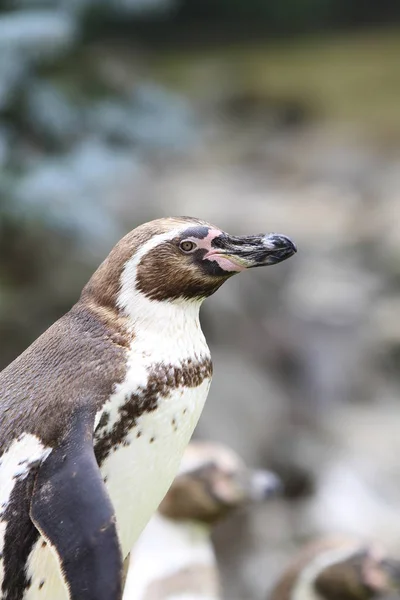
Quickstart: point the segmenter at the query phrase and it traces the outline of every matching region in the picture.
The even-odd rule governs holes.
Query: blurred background
[[[164,215],[191,215],[205,219],[234,234],[274,231],[290,235],[298,245],[299,254],[283,265],[241,275],[228,282],[203,308],[203,324],[213,355],[216,376],[196,436],[229,443],[250,465],[274,468],[285,481],[285,498],[230,519],[215,534],[226,599],[261,600],[297,547],[310,538],[328,532],[351,532],[380,539],[400,556],[400,369],[400,4],[387,0],[121,0],[0,0],[0,368],[4,367],[76,301],[85,282],[116,241],[138,223]]]

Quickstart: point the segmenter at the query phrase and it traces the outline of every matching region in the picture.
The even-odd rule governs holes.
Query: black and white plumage
[[[282,235],[233,237],[200,220],[188,218],[160,219],[138,227],[119,242],[86,285],[77,304],[0,374],[0,574],[1,600],[118,600],[121,596],[122,562],[165,494],[179,466],[180,459],[202,411],[211,380],[212,368],[209,351],[199,323],[199,309],[203,299],[216,291],[228,277],[246,268],[279,262],[296,252],[293,243]]]

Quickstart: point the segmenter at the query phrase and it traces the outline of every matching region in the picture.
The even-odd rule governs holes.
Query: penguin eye
[[[186,253],[188,253],[192,251],[197,247],[195,243],[189,240],[185,240],[181,242],[179,246],[182,251]]]

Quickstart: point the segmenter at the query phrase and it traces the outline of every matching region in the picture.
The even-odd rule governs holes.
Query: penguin
[[[217,563],[211,538],[212,528],[234,510],[275,497],[280,489],[280,482],[277,476],[270,471],[249,469],[235,452],[222,444],[198,441],[190,443],[185,452],[177,475],[155,514],[147,525],[131,553],[124,590],[123,600],[171,600],[179,597],[218,600],[222,597]]]
[[[117,244],[87,283],[77,303],[0,374],[0,575],[2,600],[120,600],[122,593],[122,568],[124,560],[170,486],[206,400],[212,376],[210,353],[199,323],[199,306],[231,276],[248,268],[278,263],[294,254],[297,249],[288,237],[276,234],[235,237],[200,219],[181,217],[160,219],[138,226]]]
[[[400,561],[390,556],[385,550],[375,543],[351,536],[329,536],[313,541],[302,548],[276,584],[267,600],[400,600]]]

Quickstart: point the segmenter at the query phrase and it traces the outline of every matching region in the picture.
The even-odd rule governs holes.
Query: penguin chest
[[[128,554],[143,529],[163,498],[177,472],[183,452],[192,435],[206,400],[211,380],[211,362],[209,356],[198,360],[184,361],[178,365],[157,363],[149,367],[143,364],[143,371],[135,364],[135,379],[138,385],[129,385],[129,373],[127,380],[104,407],[95,434],[95,453],[115,511],[119,536],[124,557]]]

